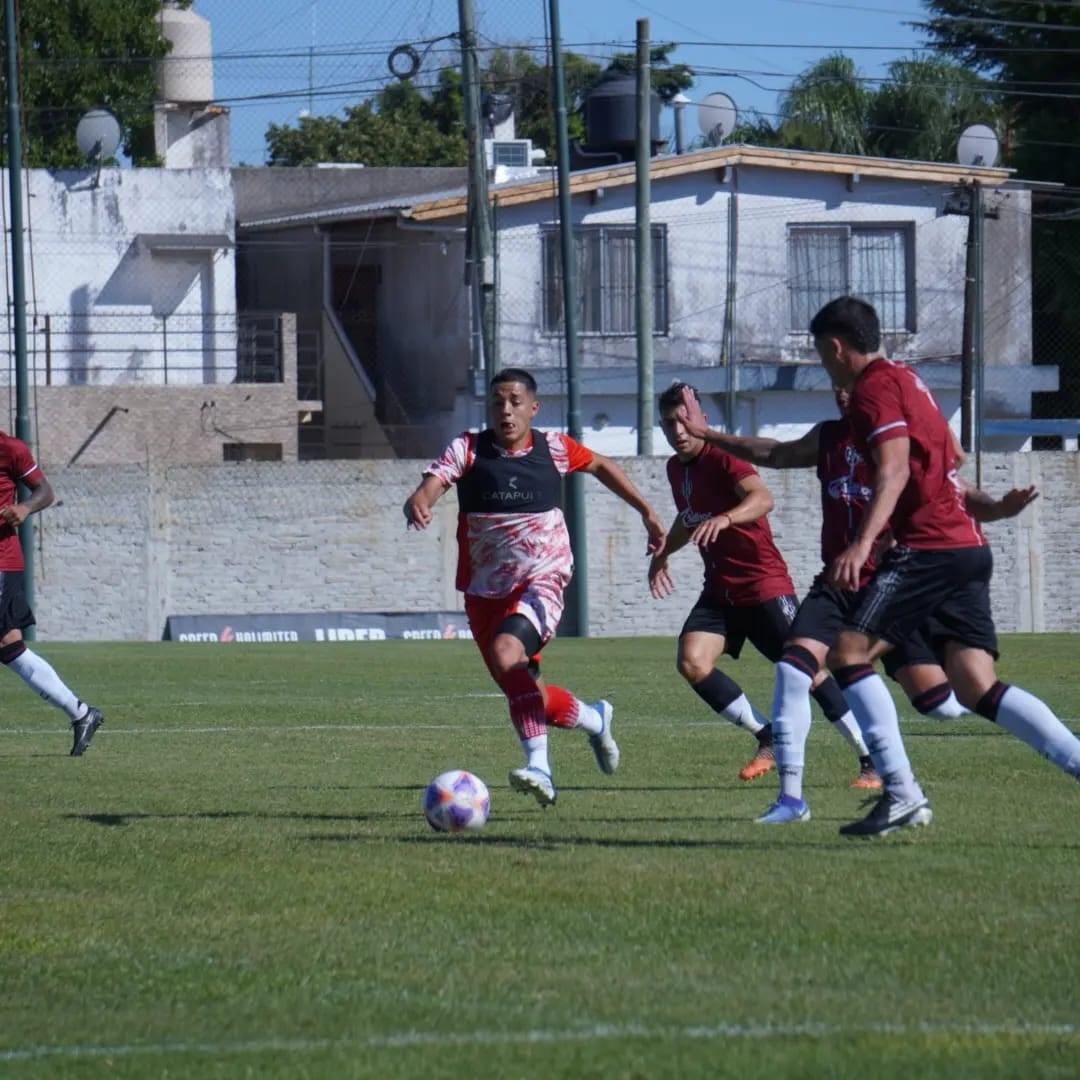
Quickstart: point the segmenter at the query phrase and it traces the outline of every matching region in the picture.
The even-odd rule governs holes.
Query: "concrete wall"
[[[48,470],[76,459],[83,465],[215,464],[223,461],[225,444],[280,444],[282,461],[296,461],[298,453],[297,347],[294,315],[283,315],[278,324],[281,382],[180,385],[43,386],[32,388],[33,444],[41,462]],[[0,388],[0,411],[6,405],[9,417],[15,417],[15,388]],[[13,419],[5,429],[14,430]]]
[[[37,610],[41,639],[158,639],[168,614],[230,614],[272,612],[461,610],[453,585],[456,514],[452,492],[440,504],[433,524],[425,533],[406,532],[400,508],[426,463],[413,460],[169,467],[55,467],[48,470],[61,502],[38,517]],[[1036,482],[1043,495],[1019,520],[989,526],[996,559],[994,607],[1000,630],[1073,630],[1080,603],[1080,454],[1030,453],[984,457],[983,485],[993,493]],[[672,559],[677,595],[659,604],[647,596],[644,534],[637,516],[598,484],[586,479],[591,633],[596,636],[676,634],[701,585],[700,558],[686,550]],[[765,473],[777,501],[772,525],[801,591],[818,569],[819,492],[812,473]],[[660,461],[628,458],[623,465],[666,519],[673,507]]]
[[[86,465],[144,464],[154,461],[215,464],[223,461],[223,446],[232,443],[281,443],[283,461],[297,460],[297,393],[295,377],[287,383],[160,387],[42,387],[37,392],[37,443],[43,466],[65,464],[92,438],[80,455],[79,462]]]

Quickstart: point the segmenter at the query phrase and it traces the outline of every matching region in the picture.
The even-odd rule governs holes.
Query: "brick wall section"
[[[452,492],[439,504],[433,525],[424,533],[406,533],[400,507],[425,464],[414,460],[163,466],[53,467],[49,473],[61,503],[39,516],[36,604],[42,640],[157,639],[168,614],[346,610],[394,611],[461,608],[454,587],[456,502]],[[1080,455],[1049,453],[986,456],[982,484],[993,493],[1036,482],[1043,495],[1019,520],[989,526],[996,560],[994,607],[1000,630],[1074,630],[1080,597]],[[594,636],[676,634],[697,593],[701,575],[698,554],[690,548],[673,557],[676,596],[657,604],[648,595],[645,582],[644,532],[636,515],[591,478],[586,478],[590,628]],[[801,591],[818,571],[819,494],[812,472],[765,473],[777,501],[772,526]],[[673,512],[661,459],[621,462],[667,521]]]

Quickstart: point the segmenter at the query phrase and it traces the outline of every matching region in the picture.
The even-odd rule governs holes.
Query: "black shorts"
[[[936,550],[913,549],[899,546],[887,551],[878,570],[863,592],[859,608],[845,621],[845,628],[900,644],[933,619],[933,639],[930,644],[936,650],[949,641],[984,650],[997,657],[997,639],[990,606],[989,584],[992,573],[992,555],[988,547]]]
[[[936,633],[940,628],[935,619],[924,624],[883,656],[882,663],[887,676],[894,679],[898,671],[906,666],[925,665],[933,665],[944,667],[944,640]]]
[[[861,593],[838,589],[827,584],[819,577],[814,582],[799,607],[794,621],[789,630],[788,639],[806,638],[823,644],[829,648],[833,646],[848,617],[854,613],[861,599]]]
[[[0,638],[13,629],[24,630],[35,624],[35,618],[26,598],[24,584],[24,573],[20,571],[0,571]]]
[[[786,595],[774,598],[753,606],[739,607],[719,602],[702,593],[683,625],[680,636],[697,632],[719,635],[725,638],[724,653],[738,659],[745,641],[749,640],[760,653],[774,663],[779,661],[784,646],[790,636],[790,629],[799,604],[794,596]]]

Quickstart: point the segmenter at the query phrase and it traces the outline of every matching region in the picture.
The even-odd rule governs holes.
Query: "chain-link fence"
[[[478,348],[474,265],[467,269],[461,217],[425,233],[397,230],[391,208],[380,223],[319,225],[327,248],[311,256],[310,225],[284,231],[261,264],[224,257],[220,274],[191,270],[196,251],[230,252],[237,230],[227,170],[205,181],[156,191],[128,173],[123,185],[88,176],[40,183],[28,200],[30,271],[29,377],[35,386],[202,385],[281,381],[273,325],[227,310],[229,300],[257,293],[251,282],[281,274],[272,308],[298,313],[297,438],[304,457],[426,455],[437,451],[453,429],[483,420],[482,376],[498,363],[536,368],[554,400],[543,419],[563,427],[567,386],[555,177],[541,170],[542,197],[497,209],[495,254],[497,349],[486,360]],[[976,436],[987,449],[1060,448],[1080,410],[1080,327],[1071,302],[1079,282],[1076,203],[1017,187],[989,196],[982,264],[982,357],[969,350],[972,300],[966,261],[969,219],[945,183],[905,182],[825,171],[718,168],[654,183],[651,236],[654,391],[674,376],[698,378],[710,396],[713,416],[745,431],[794,436],[832,407],[805,328],[812,311],[833,295],[853,291],[873,301],[883,316],[889,353],[918,363],[950,416],[962,411],[963,366],[970,354],[974,370]],[[459,9],[452,0],[371,11],[355,31],[355,7],[346,0],[298,0],[254,7],[200,0],[192,8],[213,30],[212,54],[187,58],[213,65],[215,100],[232,111],[233,161],[263,161],[268,124],[297,124],[301,114],[335,115],[397,80],[389,58],[403,45],[415,87],[430,98],[459,58]],[[637,420],[636,253],[632,186],[625,177],[586,189],[576,202],[577,317],[587,439],[609,453],[632,453]],[[514,2],[478,10],[479,46],[485,60],[516,45],[546,65],[545,4]],[[625,42],[563,44],[599,66],[631,45],[628,19]],[[288,266],[302,255],[307,295],[289,296]],[[372,176],[368,199],[400,195],[401,186]],[[498,70],[512,92],[526,77],[511,64]],[[114,274],[96,272],[137,235]],[[284,215],[326,205],[316,193],[305,206],[278,207]],[[10,362],[0,385],[15,381]],[[128,310],[143,292],[146,306]]]
[[[1033,247],[1033,352],[1035,363],[1056,369],[1058,384],[1056,390],[1037,393],[1033,405],[1033,416],[1047,422],[1047,428],[1056,424],[1061,437],[1072,439],[1074,448],[1080,429],[1080,306],[1076,303],[1080,289],[1080,197],[1049,196],[1036,194],[1033,199],[1032,243]],[[1060,444],[1058,434],[1037,438],[1036,448],[1054,448]]]

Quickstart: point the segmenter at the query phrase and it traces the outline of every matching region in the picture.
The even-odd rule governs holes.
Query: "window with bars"
[[[860,225],[788,225],[788,269],[790,328],[792,332],[806,332],[813,317],[822,306],[838,296],[849,295],[860,297],[875,306],[884,332],[915,331],[913,256],[914,231],[910,224]]]
[[[595,225],[575,227],[574,236],[578,331],[585,334],[618,336],[636,333],[634,255],[635,231],[632,226]],[[564,330],[560,237],[555,228],[543,232],[543,328],[546,333],[560,333]],[[654,225],[652,229],[653,320],[655,337],[668,333],[666,226]]]

